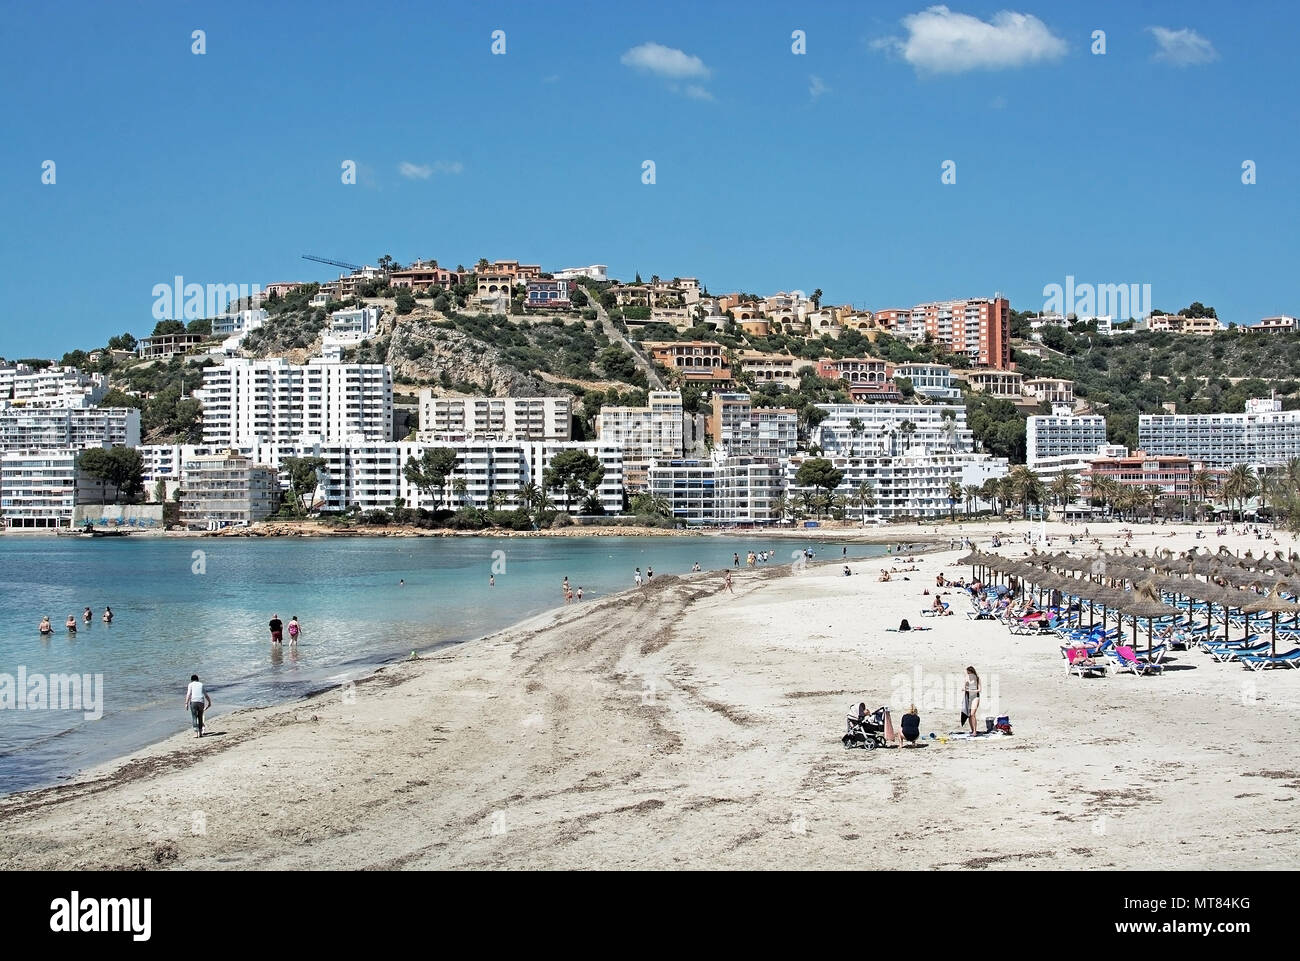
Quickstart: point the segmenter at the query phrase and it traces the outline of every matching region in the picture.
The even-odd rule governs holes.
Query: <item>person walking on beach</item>
[[[977,734],[976,721],[980,698],[980,680],[976,670],[973,666],[967,666],[966,671],[966,679],[964,687],[963,710],[963,720],[968,722],[972,736]]]
[[[642,586],[642,575],[641,570],[638,566],[635,570],[635,584],[638,588]]]
[[[724,585],[728,592],[734,594],[731,571],[728,569],[724,569]]]
[[[565,576],[562,583],[562,594],[566,597],[566,604],[571,593],[570,584],[567,576]]]
[[[288,630],[291,646],[296,645],[301,628],[298,620],[295,614],[291,619],[288,625]]]
[[[653,577],[653,571],[652,567],[647,567],[646,575],[646,579],[647,585]]]
[[[211,700],[197,674],[193,674],[186,693],[185,704],[190,712],[193,726],[197,731],[196,736],[201,738],[203,734],[203,719],[205,710],[211,707]]]
[[[277,614],[273,613],[269,622],[269,628],[272,644],[280,644],[282,640],[282,631],[283,625]]]
[[[846,545],[842,547],[842,557],[846,558],[847,556],[847,547]]]

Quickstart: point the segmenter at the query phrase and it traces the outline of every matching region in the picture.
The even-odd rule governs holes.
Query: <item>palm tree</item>
[[[1119,483],[1112,478],[1104,475],[1090,477],[1090,488],[1089,499],[1114,512],[1120,493]]]
[[[964,490],[960,481],[955,479],[949,481],[947,488],[950,510],[950,522],[955,519],[955,507],[958,502],[963,500]]]
[[[1156,508],[1164,495],[1164,489],[1159,485],[1153,484],[1147,486],[1144,490],[1146,502],[1149,506],[1149,520],[1154,525]]]
[[[971,484],[964,487],[963,491],[966,504],[966,512],[968,517],[977,508],[982,492],[982,488],[978,485]]]
[[[836,520],[843,520],[845,511],[848,505],[848,496],[844,494],[832,493],[827,498],[829,511]]]
[[[871,484],[863,480],[856,489],[852,497],[852,506],[861,508],[861,518],[862,526],[865,527],[867,509],[875,508],[876,502],[875,492]]]
[[[452,483],[453,492],[456,498],[457,504],[461,507],[465,506],[465,502],[468,488],[466,481],[462,478],[455,478]]]
[[[820,301],[823,295],[822,289],[818,288],[813,291],[813,292],[810,298],[815,310],[820,310]]]
[[[850,456],[857,456],[857,442],[864,428],[864,423],[859,417],[853,417],[847,422],[853,439],[850,450]]]
[[[903,438],[904,446],[905,451],[910,443],[910,439],[917,429],[916,425],[910,420],[904,420],[900,426],[899,431]]]
[[[799,492],[798,496],[801,508],[805,515],[813,512],[817,504],[817,495],[812,491],[805,490]]]
[[[1217,476],[1213,471],[1202,468],[1192,474],[1189,484],[1189,492],[1193,501],[1198,507],[1201,502],[1212,500],[1214,495],[1217,491],[1218,483]],[[1300,470],[1300,459],[1297,459],[1297,466]]]
[[[1025,464],[1014,467],[1008,476],[1015,499],[1020,502],[1022,519],[1028,517],[1028,505],[1031,500],[1037,502],[1041,500],[1042,484],[1038,477]]]
[[[1244,505],[1245,501],[1256,494],[1259,488],[1259,481],[1252,468],[1244,464],[1237,464],[1230,469],[1224,481],[1221,491],[1224,497],[1230,503],[1235,500],[1238,504],[1238,513],[1244,516]]]
[[[791,503],[784,491],[777,493],[771,502],[771,510],[775,517],[778,523],[783,522],[789,512],[791,507]]]
[[[1063,510],[1069,502],[1073,501],[1079,496],[1080,488],[1077,475],[1071,471],[1063,471],[1054,478],[1049,487],[1050,493],[1057,503]]]
[[[989,478],[979,488],[979,497],[990,504],[994,512],[998,512],[998,503],[1000,495],[1000,483],[998,479],[994,478]]]

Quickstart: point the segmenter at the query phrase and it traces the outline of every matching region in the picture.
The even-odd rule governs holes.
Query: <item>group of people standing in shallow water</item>
[[[38,624],[38,631],[43,636],[49,636],[54,632],[49,616],[45,615]],[[78,630],[78,620],[74,614],[69,614],[64,625],[69,634],[76,634]],[[111,624],[114,616],[111,607],[106,607],[101,618],[103,624]],[[94,617],[91,607],[85,607],[82,616],[82,620],[87,626],[91,623]]]
[[[269,622],[269,627],[272,645],[281,645],[283,638],[284,626],[277,613],[273,613]],[[291,647],[296,645],[302,629],[295,614],[291,619],[288,625],[288,631]]]

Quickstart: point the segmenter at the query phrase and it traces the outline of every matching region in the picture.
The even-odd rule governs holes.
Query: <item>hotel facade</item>
[[[1182,456],[1214,468],[1223,468],[1241,464],[1259,467],[1278,465],[1300,456],[1300,411],[1282,411],[1280,401],[1272,399],[1250,399],[1242,413],[1138,415],[1139,447],[1148,454],[1162,456]]]

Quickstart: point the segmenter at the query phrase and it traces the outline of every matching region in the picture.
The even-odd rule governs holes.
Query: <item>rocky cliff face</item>
[[[344,353],[350,361],[391,364],[395,378],[437,388],[469,390],[491,396],[527,396],[548,393],[539,378],[510,364],[496,347],[450,326],[441,326],[447,319],[421,302],[411,314],[396,316],[391,302],[376,301],[385,308],[378,335]],[[245,341],[244,353],[251,357],[281,356],[298,364],[320,354],[325,327],[323,311],[312,311],[273,318]]]
[[[456,329],[431,326],[429,317],[420,317],[418,308],[414,314],[392,318],[386,354],[376,359],[392,365],[395,377],[421,382],[432,381],[445,387],[472,385],[475,390],[489,396],[532,396],[547,393],[539,379],[528,372],[521,371],[506,361],[499,350]],[[429,311],[433,318],[440,316]]]

